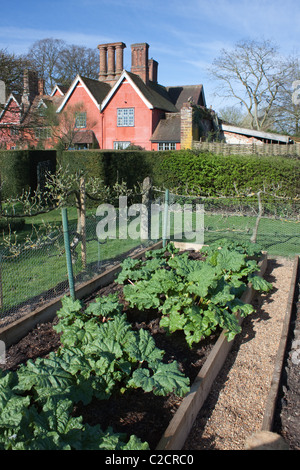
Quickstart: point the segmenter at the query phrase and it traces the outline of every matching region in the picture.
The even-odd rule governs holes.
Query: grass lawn
[[[20,256],[8,259],[2,258],[1,267],[2,305],[0,314],[33,297],[44,293],[45,299],[49,295],[47,291],[64,282],[67,288],[67,273],[62,232],[57,238],[55,242],[38,249],[25,249]],[[257,243],[272,256],[282,256],[291,257],[300,253],[299,234],[300,222],[262,218],[259,225]],[[98,273],[104,261],[112,258],[116,258],[129,250],[141,245],[141,241],[137,239],[131,239],[121,240],[117,238],[99,242],[96,235],[97,220],[95,217],[96,209],[90,209],[87,214],[87,260],[88,268],[85,274],[87,279]],[[227,216],[204,214],[204,243],[208,244],[219,239],[228,238],[235,240],[249,241],[252,234],[256,219],[255,217],[233,216]],[[25,229],[19,235],[20,242],[31,232],[33,223],[37,225],[49,222],[54,222],[58,225],[62,225],[61,210],[56,210],[49,213],[26,219]],[[77,258],[73,266],[74,276],[79,275],[82,271],[80,245],[76,248]],[[69,225],[71,232],[76,227],[77,215],[75,208],[69,208],[68,213]],[[170,236],[175,238],[176,228],[171,223]],[[162,228],[159,236],[162,237]],[[162,214],[160,224],[162,226]]]

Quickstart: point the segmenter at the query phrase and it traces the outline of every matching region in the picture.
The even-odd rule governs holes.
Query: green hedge
[[[264,188],[279,187],[278,195],[283,194],[292,197],[300,193],[300,182],[299,160],[284,157],[246,156],[238,155],[224,156],[216,155],[208,152],[204,153],[189,150],[161,152],[153,151],[126,150],[122,151],[96,150],[86,150],[82,151],[65,151],[57,158],[62,165],[69,165],[72,170],[85,169],[87,173],[101,178],[107,186],[119,181],[125,180],[130,188],[141,182],[147,176],[151,176],[155,187],[176,189],[183,194],[191,193],[217,195],[235,195],[235,184],[239,191],[257,191]]]
[[[28,190],[29,188],[36,189],[37,183],[37,166],[39,162],[50,160],[52,164],[52,169],[55,170],[56,162],[56,151],[22,150],[9,150],[7,151],[0,151],[0,167],[1,183],[2,187],[1,192],[1,198],[3,200],[9,197],[14,197],[22,193],[23,189]]]
[[[160,166],[160,172],[165,174],[165,185],[168,187],[177,187],[179,191],[183,192],[187,188],[188,191],[213,195],[230,195],[235,194],[235,185],[240,192],[249,190],[257,191],[266,187],[269,192],[271,188],[279,188],[278,194],[291,196],[292,197],[300,193],[300,163],[298,159],[292,159],[283,157],[245,156],[239,156],[235,155],[227,156],[222,156],[209,153],[203,153],[186,151],[175,152],[162,159]]]

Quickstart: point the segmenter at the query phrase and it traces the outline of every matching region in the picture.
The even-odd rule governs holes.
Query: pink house
[[[158,84],[158,62],[148,58],[149,45],[145,43],[131,44],[131,70],[127,71],[123,69],[123,54],[126,44],[120,43],[103,44],[98,46],[100,55],[99,80],[94,80],[77,75],[67,90],[57,85],[49,96],[44,95],[42,86],[36,76],[29,77],[36,80],[35,84],[28,84],[28,71],[24,76],[24,94],[21,100],[10,96],[0,117],[0,145],[11,148],[18,144],[13,134],[4,138],[5,132],[10,134],[13,123],[11,115],[18,116],[18,121],[13,126],[22,129],[22,139],[17,140],[19,146],[35,146],[39,142],[37,129],[40,125],[35,125],[34,133],[30,128],[30,121],[33,122],[33,112],[50,106],[54,107],[59,123],[57,129],[60,136],[69,133],[68,148],[124,149],[131,145],[151,150],[181,149],[183,120],[186,113],[182,113],[182,109],[190,105],[206,107],[203,85],[167,87]],[[58,133],[52,132],[52,136],[44,130],[40,137],[45,148],[50,148],[58,139]],[[29,106],[24,107],[24,95],[28,98]],[[29,87],[33,92],[29,93]]]

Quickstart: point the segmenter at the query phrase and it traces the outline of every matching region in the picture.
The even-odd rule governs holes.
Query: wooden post
[[[145,239],[149,240],[151,237],[151,212],[152,190],[152,182],[150,177],[146,177],[143,181],[142,192],[142,201],[143,209],[142,207],[141,230],[141,240]]]
[[[85,185],[85,181],[84,177],[80,177],[80,213],[81,225],[81,251],[82,269],[86,269],[87,260],[86,253],[86,198]]]
[[[258,228],[263,212],[263,209],[261,199],[261,195],[260,197],[261,192],[260,190],[257,194],[258,200],[259,213],[258,214],[253,232],[253,233],[250,240],[252,243],[256,243],[257,238]]]

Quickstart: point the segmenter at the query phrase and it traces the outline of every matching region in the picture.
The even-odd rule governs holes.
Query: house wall
[[[83,112],[87,113],[86,125],[86,129],[93,131],[101,149],[102,133],[101,118],[99,109],[81,84],[82,83],[78,83],[61,113],[65,113],[69,121],[69,125],[72,125],[76,111]]]
[[[160,113],[156,110],[149,109],[144,102],[133,88],[129,82],[126,79],[120,86],[103,111],[103,127],[104,131],[103,140],[103,148],[108,149],[114,149],[114,141],[129,142],[133,145],[141,146],[147,150],[151,150],[151,145],[150,138],[152,134],[152,130],[154,125],[156,126],[159,119]],[[117,108],[134,108],[134,127],[117,127]]]
[[[17,125],[16,126],[8,127],[4,127],[6,126],[0,128],[0,145],[2,148],[9,149],[15,148],[16,144],[19,139],[19,135],[12,135],[12,129],[16,130],[17,127],[20,122],[20,109],[16,102],[12,99],[9,104],[7,109],[4,112],[1,119],[0,124],[6,124],[8,123]]]
[[[223,131],[223,136],[226,143],[231,144],[253,144],[251,143],[260,144],[264,144],[261,140],[254,137],[250,137],[240,134],[230,132],[226,131]]]
[[[14,123],[19,124],[20,122],[20,109],[16,102],[12,99],[11,100],[8,107],[4,112],[2,116],[0,124],[5,123]]]

